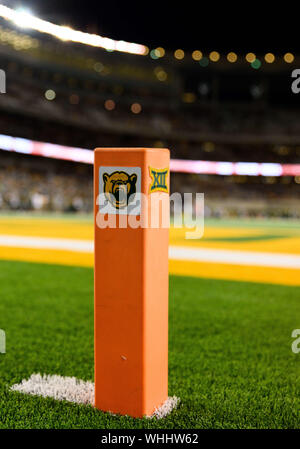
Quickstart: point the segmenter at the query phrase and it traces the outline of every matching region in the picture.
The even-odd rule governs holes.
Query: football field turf
[[[300,354],[294,354],[291,349],[291,331],[300,327],[300,296],[299,277],[295,279],[295,269],[288,285],[284,285],[282,280],[278,283],[264,283],[262,278],[251,282],[239,281],[240,272],[236,272],[236,279],[232,281],[233,271],[227,271],[221,279],[194,273],[191,277],[170,275],[169,366],[169,396],[175,395],[181,398],[180,406],[165,419],[135,419],[106,414],[87,406],[9,391],[9,387],[34,373],[57,374],[93,381],[93,271],[91,266],[76,266],[77,254],[73,263],[53,263],[53,255],[46,261],[39,252],[41,260],[25,260],[26,250],[12,253],[9,247],[0,263],[0,328],[5,330],[7,342],[6,354],[0,354],[0,428],[224,428],[300,428]],[[299,232],[292,227],[268,225],[268,236],[264,228],[252,226],[238,230],[231,227],[210,229],[202,246],[225,248],[235,244],[235,249],[249,250],[251,242],[253,250],[298,254],[296,247],[288,239],[298,240]],[[32,226],[24,227],[22,235],[42,235],[52,237],[55,229],[50,222],[48,230],[36,232],[33,220]],[[16,229],[3,226],[1,234],[17,234]],[[69,238],[79,238],[71,225]],[[90,231],[86,231],[85,238],[90,238]],[[261,235],[265,235],[264,248]],[[212,263],[208,274],[214,270]],[[87,254],[79,254],[85,260]],[[56,251],[57,258],[63,254]]]

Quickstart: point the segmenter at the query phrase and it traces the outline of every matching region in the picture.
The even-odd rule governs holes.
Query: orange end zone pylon
[[[128,225],[131,218],[138,220],[151,215],[152,211],[151,199],[157,194],[164,199],[164,212],[169,215],[169,149],[129,148],[96,148],[95,153],[94,171],[95,223],[95,406],[100,410],[138,417],[151,414],[168,398],[168,246],[169,228],[162,224],[161,214],[158,224],[155,228],[148,226],[133,227]],[[134,206],[130,198],[136,199],[139,193],[145,195],[147,206],[138,202]],[[116,227],[104,227],[100,224],[109,219],[116,219]],[[97,200],[99,193],[105,198],[105,208],[101,202]],[[129,193],[136,194],[129,198]]]

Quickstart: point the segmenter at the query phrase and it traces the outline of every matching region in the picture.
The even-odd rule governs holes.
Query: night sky
[[[297,11],[292,3],[261,2],[240,2],[194,1],[151,1],[99,0],[95,2],[100,6],[95,7],[92,1],[86,0],[0,0],[0,3],[4,3],[10,6],[20,6],[30,8],[34,14],[56,23],[67,25],[86,31],[95,32],[105,36],[145,44],[152,48],[159,46],[172,50],[179,48],[189,51],[196,49],[207,51],[211,50],[245,52],[252,51],[258,54],[266,52],[280,53],[290,51],[299,54],[300,50],[299,24],[300,20]]]

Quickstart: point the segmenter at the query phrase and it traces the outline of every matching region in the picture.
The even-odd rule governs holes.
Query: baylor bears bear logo
[[[123,171],[116,171],[110,174],[106,173],[103,174],[104,192],[107,199],[116,209],[120,209],[126,207],[129,203],[133,201],[136,190],[137,174],[134,173],[130,175]]]
[[[99,205],[99,211],[104,214],[125,215],[140,215],[141,211],[141,167],[111,166],[99,166],[99,195],[97,200]]]

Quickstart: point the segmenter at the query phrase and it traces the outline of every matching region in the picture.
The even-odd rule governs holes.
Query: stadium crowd
[[[166,147],[171,149],[171,158],[178,159],[241,162],[270,162],[286,164],[300,164],[300,120],[298,104],[286,80],[290,78],[289,65],[284,62],[264,65],[258,70],[240,58],[234,65],[222,55],[219,62],[210,63],[206,56],[197,63],[190,55],[179,61],[169,57],[156,59],[131,55],[84,47],[42,35],[33,36],[0,19],[0,39],[1,67],[6,73],[6,94],[0,96],[0,134],[69,146],[92,149],[96,146],[111,147]],[[87,165],[4,153],[0,150],[0,210],[23,210],[89,213],[93,211],[92,184],[92,167]],[[172,173],[171,178],[171,192],[204,192],[207,216],[266,216],[299,217],[299,177],[261,177],[198,175]]]
[[[44,211],[67,212],[90,212],[93,210],[92,183],[92,176],[87,176],[84,166],[76,165],[74,172],[70,170],[64,173],[58,166],[57,171],[47,169],[47,160],[44,160],[45,168],[41,170],[39,167],[21,166],[17,164],[0,168],[0,210],[23,210]]]
[[[10,210],[21,211],[42,211],[91,213],[93,209],[93,181],[92,166],[84,164],[13,154],[1,153],[0,164],[0,211]],[[299,186],[293,177],[258,177],[203,175],[192,175],[176,173],[171,173],[171,192],[188,193],[205,193],[206,216],[222,217],[227,216],[257,216],[300,217],[300,210],[298,205]]]

